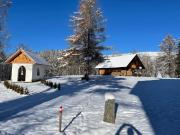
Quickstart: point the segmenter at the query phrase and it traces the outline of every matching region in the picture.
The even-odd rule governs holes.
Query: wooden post
[[[61,128],[62,122],[62,116],[63,108],[64,107],[60,106],[59,115],[59,132],[62,132]]]
[[[113,123],[114,125],[115,121],[115,100],[114,96],[110,94],[106,94],[105,97],[105,103],[104,116],[103,120],[104,122]]]

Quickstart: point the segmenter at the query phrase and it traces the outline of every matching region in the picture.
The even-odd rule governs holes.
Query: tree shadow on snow
[[[163,80],[143,81],[138,82],[131,92],[131,94],[138,96],[142,103],[144,110],[146,113],[147,117],[148,117],[155,134],[158,135],[179,135],[180,131],[180,80],[166,79],[161,79]]]
[[[38,105],[51,100],[60,96],[60,91],[46,92],[50,90],[51,89],[48,89],[43,92],[42,92],[35,94],[16,99],[0,103],[0,121],[8,120],[10,119],[25,116],[23,115],[15,115],[18,113],[34,107]]]
[[[123,78],[114,78],[110,76],[103,77],[99,76],[101,77],[91,77],[90,81],[84,81],[71,78],[69,78],[67,83],[66,84],[62,84],[62,89],[59,91],[55,90],[53,91],[49,91],[50,89],[45,90],[45,91],[28,96],[24,96],[24,97],[0,103],[0,121],[5,121],[13,118],[20,117],[22,116],[20,115],[16,115],[21,112],[29,109],[41,104],[45,102],[47,102],[56,98],[58,98],[64,95],[70,96],[74,96],[76,94],[81,91],[85,91],[85,92],[89,93],[89,90],[86,90],[93,87],[93,86],[100,85],[105,85],[104,82],[110,82],[107,84],[107,89],[96,89],[92,92],[96,92],[100,94],[104,94],[106,92],[112,92],[121,91],[119,90],[123,87],[118,84],[119,79],[120,80],[123,80]],[[109,88],[113,88],[112,90]]]
[[[123,78],[110,76],[101,76],[99,79],[95,80],[94,84],[97,86],[97,85],[101,86],[99,87],[98,88],[91,91],[88,91],[88,93],[95,93],[103,95],[106,93],[113,93],[122,91],[124,89],[131,89],[130,87],[126,86],[125,86],[120,82],[127,79]]]
[[[64,134],[66,130],[71,124],[72,124],[74,120],[78,118],[81,114],[81,113],[80,111],[77,115],[76,113],[76,117],[75,115],[70,122],[66,125],[62,131]]]
[[[123,130],[127,130],[127,135],[142,135],[133,125],[124,123],[117,131],[115,134],[116,135],[121,135]]]

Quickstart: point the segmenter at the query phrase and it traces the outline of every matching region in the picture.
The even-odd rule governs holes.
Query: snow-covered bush
[[[41,83],[44,84],[46,83],[46,80],[41,80]]]
[[[16,84],[11,83],[8,81],[4,81],[4,85],[7,89],[11,89],[16,92],[22,94],[28,95],[29,93],[29,92],[27,88],[25,89],[22,87]]]
[[[61,90],[61,85],[60,82],[57,86],[58,90]]]
[[[41,83],[52,88],[60,90],[61,88],[61,84],[59,82],[58,84],[56,83],[50,82],[52,81],[41,80]]]
[[[57,88],[57,84],[55,82],[53,85],[54,90],[55,89]]]

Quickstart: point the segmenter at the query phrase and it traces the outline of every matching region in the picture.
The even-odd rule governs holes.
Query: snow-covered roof
[[[95,68],[99,69],[102,68],[116,68],[127,67],[134,58],[135,58],[136,54],[123,54],[125,55],[115,56],[107,56],[107,58],[105,58],[105,61],[97,65]]]
[[[48,64],[45,59],[40,56],[39,54],[27,51],[25,51],[26,54],[31,57],[36,64],[48,65]]]
[[[18,50],[5,61],[5,63],[7,63],[13,59],[13,58],[17,56],[17,54],[21,53],[19,52],[24,52],[34,63],[44,65],[49,65],[44,58],[42,58],[39,54],[28,51],[21,49]]]

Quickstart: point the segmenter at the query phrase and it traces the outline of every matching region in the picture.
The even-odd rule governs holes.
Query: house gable
[[[137,54],[128,65],[127,68],[135,69],[139,69],[139,67],[142,67],[142,69],[146,69],[145,68],[142,62],[138,56]]]
[[[6,62],[7,63],[16,64],[23,63],[30,64],[34,64],[35,62],[23,51],[21,50],[19,51],[10,57]]]

